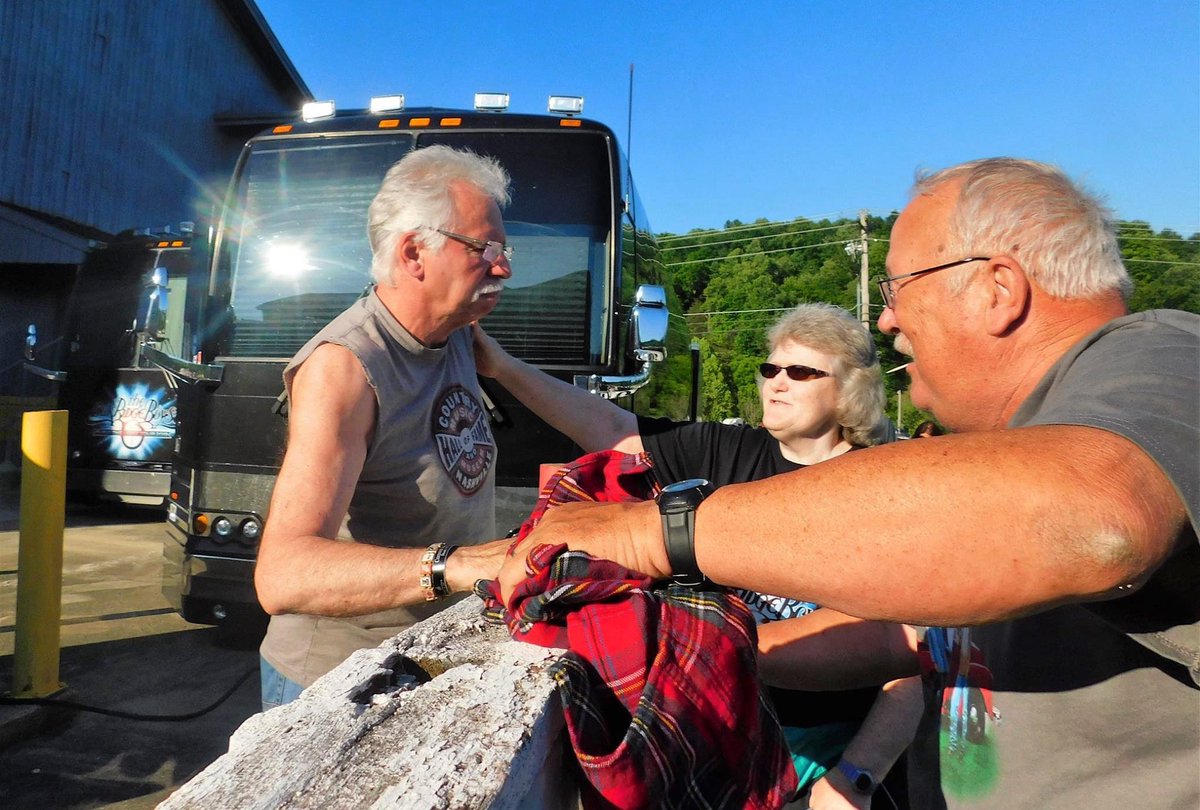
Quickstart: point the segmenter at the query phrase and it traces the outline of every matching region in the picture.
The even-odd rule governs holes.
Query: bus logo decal
[[[447,388],[437,397],[433,411],[432,430],[439,460],[456,487],[465,495],[472,495],[482,487],[496,458],[496,448],[486,413],[476,397],[463,386],[456,384]]]
[[[161,443],[172,439],[175,433],[176,404],[162,388],[151,388],[143,383],[117,386],[110,400],[99,402],[88,418],[91,433],[113,458],[143,460],[150,456]]]

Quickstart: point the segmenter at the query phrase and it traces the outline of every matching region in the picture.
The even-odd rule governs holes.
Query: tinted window
[[[496,157],[513,179],[512,202],[503,214],[509,243],[514,246],[513,274],[497,307],[482,324],[508,351],[523,359],[545,365],[600,364],[609,318],[607,259],[613,212],[612,181],[607,138],[597,133],[556,131],[548,132],[440,132],[421,135],[419,146],[442,142],[454,146],[466,145],[480,153]]]
[[[241,220],[228,229],[224,251],[233,275],[232,307],[234,319],[229,355],[248,357],[287,357],[360,295],[371,281],[365,214],[387,169],[413,145],[410,135],[335,137],[264,142],[255,146],[244,167],[238,191]],[[613,211],[608,143],[601,134],[572,132],[484,132],[466,131],[422,133],[417,147],[443,143],[496,157],[513,177],[513,203],[503,212],[509,243],[514,246],[513,274],[496,310],[483,322],[490,333],[516,356],[544,365],[599,365],[611,314],[608,298],[608,260]]]
[[[371,282],[371,256],[366,233],[366,212],[388,168],[413,146],[411,136],[389,137],[321,138],[263,142],[255,146],[245,165],[238,192],[240,218],[224,236],[233,275],[232,307],[234,318],[231,356],[290,357],[317,331],[353,302]]]

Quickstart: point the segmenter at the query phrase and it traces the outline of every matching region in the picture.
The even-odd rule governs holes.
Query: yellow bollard
[[[22,431],[23,461],[20,494],[20,531],[12,696],[21,698],[44,697],[62,690],[65,685],[59,682],[61,607],[68,411],[30,411],[23,414]]]

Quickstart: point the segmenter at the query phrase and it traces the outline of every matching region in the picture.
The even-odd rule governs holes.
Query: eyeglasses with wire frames
[[[444,236],[460,243],[481,254],[483,261],[490,265],[494,265],[502,256],[506,260],[511,260],[514,250],[512,246],[499,242],[490,240],[484,241],[440,228],[430,228]]]
[[[976,261],[989,261],[992,257],[975,256],[946,263],[910,273],[892,276],[888,276],[876,279],[884,302],[886,307],[894,309],[896,297],[895,281],[927,274]]]
[[[808,381],[830,376],[829,372],[804,365],[795,365],[781,366],[768,362],[763,362],[758,367],[758,374],[765,379],[772,379],[782,370],[790,380],[800,382]]]

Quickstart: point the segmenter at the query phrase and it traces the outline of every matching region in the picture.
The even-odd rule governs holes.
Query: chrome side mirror
[[[632,352],[634,358],[641,362],[658,362],[666,359],[666,343],[669,321],[669,314],[665,289],[661,285],[639,285],[636,293],[635,302],[630,315],[630,333],[633,341]]]
[[[669,315],[665,289],[658,285],[640,285],[635,294],[635,301],[629,316],[629,331],[630,353],[642,366],[635,373],[625,376],[575,375],[574,384],[606,399],[614,399],[630,395],[649,382],[651,363],[665,360]]]

